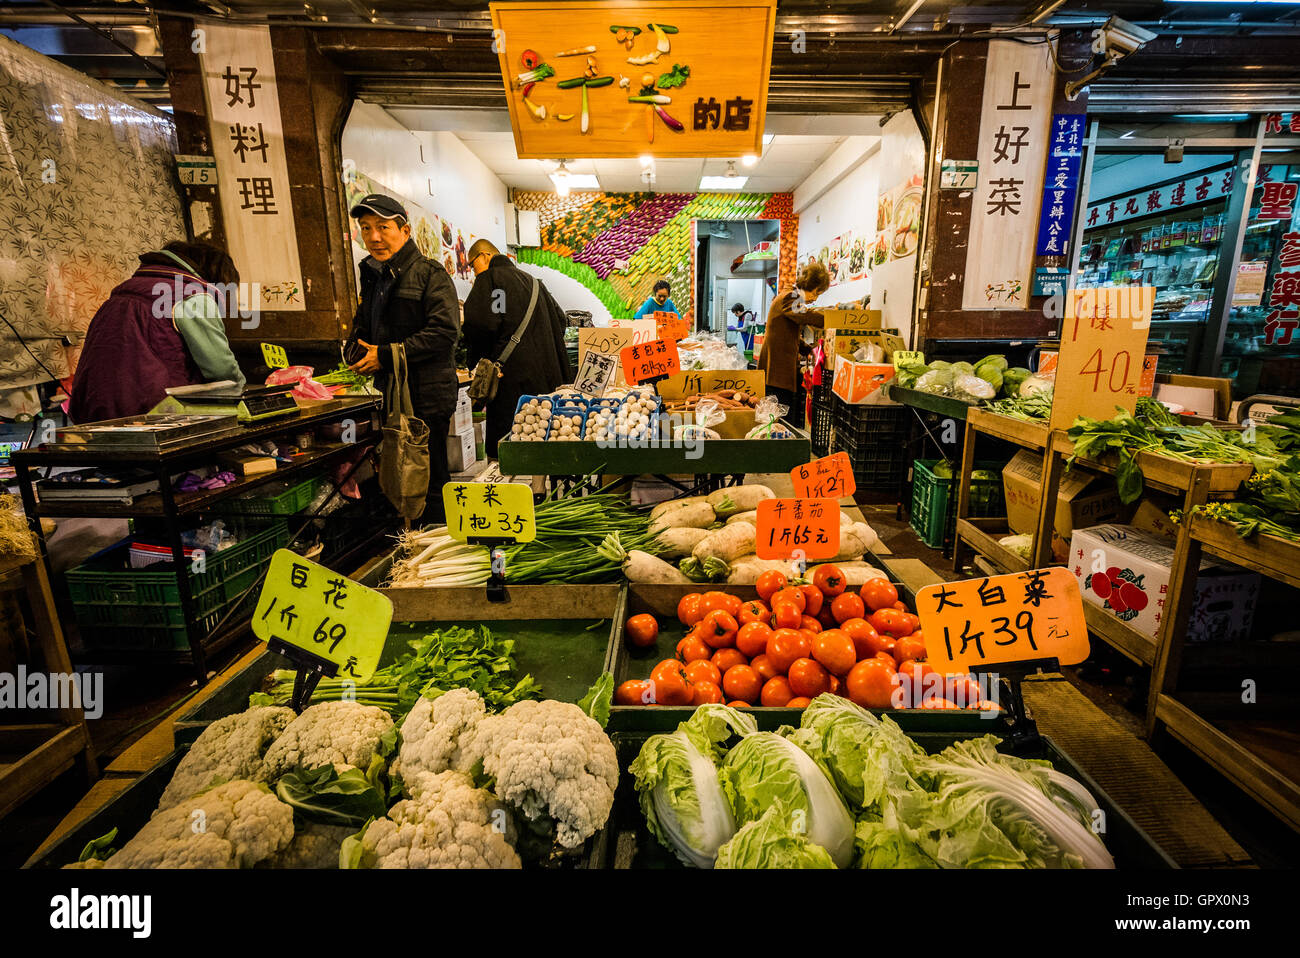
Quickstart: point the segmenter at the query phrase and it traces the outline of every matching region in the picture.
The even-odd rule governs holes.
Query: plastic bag
[[[711,428],[725,421],[726,415],[714,401],[706,400],[698,403],[694,412],[695,422],[687,422],[673,427],[673,439],[721,439],[721,435]]]
[[[987,399],[993,399],[996,395],[996,391],[990,383],[976,376],[970,374],[960,373],[953,376],[952,381],[952,391],[954,396],[965,401],[975,401]]]
[[[919,377],[916,381],[914,388],[918,391],[929,393],[936,395],[947,396],[952,394],[953,374],[951,367],[933,368]]]
[[[273,370],[265,380],[265,385],[284,385],[295,384],[292,394],[296,400],[330,400],[334,394],[330,389],[311,378],[314,372],[313,366],[291,366],[281,369]]]
[[[794,438],[794,432],[780,420],[789,412],[789,408],[773,396],[767,396],[758,402],[755,412],[756,425],[745,435],[747,439]]]

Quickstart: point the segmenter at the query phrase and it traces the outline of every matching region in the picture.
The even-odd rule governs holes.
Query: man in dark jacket
[[[464,331],[471,369],[484,357],[496,363],[521,325],[528,310],[535,282],[538,288],[534,311],[514,350],[504,363],[496,397],[487,406],[486,452],[495,458],[498,441],[509,433],[519,397],[545,393],[574,380],[563,339],[568,319],[543,284],[520,269],[487,240],[480,239],[471,246],[468,256],[477,278],[466,300]]]
[[[442,266],[421,254],[412,238],[406,209],[391,197],[374,194],[364,197],[351,210],[370,255],[360,264],[360,298],[347,355],[356,359],[349,368],[366,375],[375,374],[377,388],[385,391],[392,368],[392,343],[404,344],[408,367],[408,381],[414,413],[429,427],[430,477],[426,510],[420,522],[425,524],[443,521],[442,488],[450,478],[446,452],[446,439],[457,399],[458,385],[454,357],[459,334],[459,311],[454,285]]]

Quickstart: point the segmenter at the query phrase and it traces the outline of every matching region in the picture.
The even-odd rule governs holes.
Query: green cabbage
[[[782,805],[778,803],[768,808],[757,820],[747,823],[718,851],[716,868],[723,869],[834,869],[835,864],[827,850],[790,828],[790,817]]]

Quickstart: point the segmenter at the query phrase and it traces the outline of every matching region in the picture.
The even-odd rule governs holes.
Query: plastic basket
[[[955,527],[956,497],[951,495],[954,479],[936,476],[934,469],[941,460],[915,460],[913,471],[910,525],[927,547],[946,550],[953,538]],[[992,479],[971,478],[970,517],[979,518],[1005,515],[1003,486],[1000,473],[1006,464],[994,462],[977,462],[975,468],[989,470],[998,475]],[[954,474],[959,473],[959,467],[954,467]]]
[[[811,404],[811,419],[809,423],[809,429],[811,449],[814,456],[821,457],[829,455],[832,437],[834,412],[831,402],[833,395],[829,385],[813,386]]]
[[[317,475],[292,485],[278,494],[250,495],[222,501],[214,508],[214,512],[223,514],[274,515],[278,516],[293,515],[300,512],[310,504],[324,481],[324,477]]]
[[[127,569],[128,539],[64,574],[84,645],[93,648],[188,649],[189,644],[176,569],[161,571]],[[205,571],[197,573],[187,568],[197,624],[205,634],[238,602],[252,609],[257,593],[244,594],[269,563],[274,552],[288,543],[288,528],[284,520],[275,520],[268,526],[250,529],[240,543],[206,557]]]
[[[856,484],[859,489],[893,491],[901,489],[910,463],[909,453],[910,435],[907,407],[888,405],[857,405],[845,403],[837,397],[832,397],[833,451],[844,451],[848,453],[853,469]]]

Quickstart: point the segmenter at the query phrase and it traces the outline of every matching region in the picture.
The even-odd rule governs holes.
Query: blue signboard
[[[1036,250],[1036,255],[1062,256],[1067,252],[1082,162],[1083,133],[1085,116],[1077,114],[1057,114],[1053,117],[1051,147],[1045,175],[1044,188]]]

